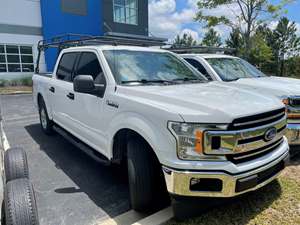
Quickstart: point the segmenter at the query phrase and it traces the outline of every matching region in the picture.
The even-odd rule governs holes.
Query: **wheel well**
[[[150,145],[141,135],[134,131],[130,129],[120,129],[115,135],[113,141],[113,160],[112,160],[114,163],[121,164],[123,160],[125,160],[127,157],[127,143],[130,138],[137,138],[141,140],[145,145],[148,145],[149,149],[151,149],[156,158],[157,158],[155,153]]]

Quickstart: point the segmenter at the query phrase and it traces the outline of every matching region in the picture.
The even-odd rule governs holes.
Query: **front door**
[[[78,138],[80,139],[95,149],[102,153],[104,153],[107,140],[105,137],[105,132],[103,129],[105,121],[103,121],[103,109],[104,101],[103,97],[95,95],[75,92],[74,95],[74,101],[76,110],[72,110],[71,115],[74,125],[73,129],[76,134],[78,134]],[[74,72],[73,79],[78,75],[90,75],[93,77],[95,84],[102,84],[106,85],[106,80],[100,64],[98,57],[98,53],[93,51],[87,51],[80,54],[77,65]]]

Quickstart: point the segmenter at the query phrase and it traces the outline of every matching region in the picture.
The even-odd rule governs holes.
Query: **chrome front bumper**
[[[287,126],[287,129],[285,135],[287,138],[290,145],[300,145],[300,123],[298,124],[293,123],[289,123]]]
[[[170,194],[181,196],[206,197],[231,197],[239,195],[247,192],[252,191],[264,186],[274,180],[284,168],[286,163],[289,158],[289,154],[287,150],[286,152],[276,159],[270,163],[262,167],[246,172],[238,174],[230,174],[226,172],[200,171],[186,171],[173,169],[163,166],[163,170],[166,182],[167,188]],[[203,180],[204,182],[204,189],[209,188],[206,190],[192,190],[191,185],[195,180],[200,182]],[[215,184],[215,185],[219,184],[219,187],[213,188],[215,190],[207,190]]]

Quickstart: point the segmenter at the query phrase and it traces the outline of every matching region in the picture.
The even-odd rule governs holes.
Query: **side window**
[[[93,78],[95,82],[95,84],[105,84],[105,79],[104,74],[100,65],[99,61],[97,57],[94,53],[89,52],[85,52],[83,53],[82,53],[78,63],[76,71],[74,77],[75,77],[78,75],[91,75]]]
[[[185,60],[193,66],[201,73],[209,80],[211,81],[212,79],[210,75],[208,73],[205,68],[201,63],[196,60],[189,58],[185,58]]]
[[[66,81],[71,81],[72,74],[76,59],[78,54],[76,53],[65,53],[61,58],[60,62],[59,63],[56,75],[57,75],[57,79],[63,80]]]

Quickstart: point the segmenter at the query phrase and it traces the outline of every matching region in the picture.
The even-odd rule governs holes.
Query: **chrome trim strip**
[[[234,123],[233,125],[234,127],[239,126],[248,125],[257,123],[262,122],[273,119],[277,117],[281,116],[285,114],[284,110],[283,112],[276,115],[261,119],[257,120],[253,120],[248,122],[240,123]]]

